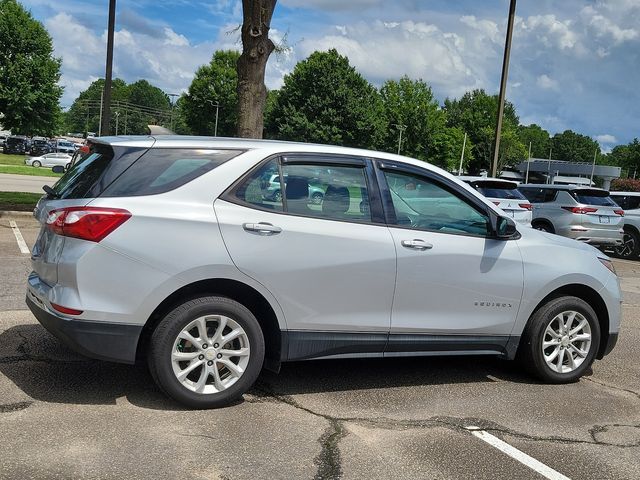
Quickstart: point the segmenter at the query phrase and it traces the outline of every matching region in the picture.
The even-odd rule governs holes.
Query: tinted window
[[[150,150],[141,157],[108,187],[101,196],[113,197],[118,196],[137,196],[163,193],[177,188],[210,171],[243,152],[236,150],[220,150],[156,148]]]
[[[113,158],[113,150],[109,147],[100,145],[93,148],[86,154],[72,167],[63,175],[53,188],[60,198],[81,198],[90,197],[89,192],[103,174],[108,167]]]
[[[618,206],[610,197],[608,192],[604,191],[594,190],[588,190],[576,190],[569,192],[578,202],[582,204],[602,206],[609,206],[616,207]]]
[[[553,202],[557,195],[557,190],[553,189],[541,188],[534,188],[520,187],[519,189],[524,196],[532,203],[544,203]]]
[[[430,180],[405,173],[398,173],[385,171],[384,174],[390,189],[397,225],[423,230],[430,230],[443,233],[464,233],[468,234],[486,236],[488,232],[488,217],[454,193]]]
[[[343,221],[371,222],[371,211],[365,172],[363,167],[342,166],[319,164],[287,164],[282,165],[283,175],[285,179],[285,209],[289,213]]]
[[[233,195],[239,200],[263,209],[281,211],[283,210],[282,193],[282,188],[278,174],[278,165],[276,160],[271,160],[249,174],[238,187],[235,188]]]
[[[515,199],[520,199],[524,200],[527,198],[516,188],[492,188],[488,187],[478,186],[477,189],[478,191],[488,198]]]

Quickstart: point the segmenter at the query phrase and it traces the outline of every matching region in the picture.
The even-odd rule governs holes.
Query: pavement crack
[[[31,401],[22,401],[24,402],[19,402],[4,404],[0,404],[0,413],[8,413],[23,410],[31,406],[35,402]]]
[[[0,364],[8,364],[31,361],[32,362],[42,362],[59,365],[72,364],[92,363],[95,361],[88,359],[73,359],[65,360],[35,355],[29,352],[27,346],[29,340],[23,333],[18,331],[16,335],[22,339],[16,348],[19,355],[15,355],[5,356],[0,358]]]
[[[610,389],[619,391],[631,394],[637,397],[638,398],[640,398],[640,393],[633,390],[627,389],[596,380],[590,377],[583,377],[582,379]]]
[[[347,433],[341,421],[337,420],[331,420],[329,425],[323,434],[318,440],[322,447],[320,454],[315,458],[314,462],[317,466],[317,471],[313,480],[330,480],[342,478],[341,458],[339,448],[339,442]]]

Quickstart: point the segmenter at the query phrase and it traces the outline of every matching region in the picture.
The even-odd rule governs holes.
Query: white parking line
[[[15,221],[11,220],[10,225],[14,234],[19,248],[22,254],[29,254],[30,251]]]
[[[467,428],[473,435],[501,451],[507,455],[530,468],[550,480],[571,480],[567,477],[512,446],[489,433],[475,426],[468,426]]]

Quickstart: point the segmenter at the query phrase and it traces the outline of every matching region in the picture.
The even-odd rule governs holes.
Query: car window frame
[[[381,192],[387,225],[391,228],[397,228],[405,230],[425,232],[448,235],[464,236],[474,238],[491,239],[495,238],[491,231],[491,212],[486,204],[456,183],[429,170],[412,165],[381,159],[375,159],[374,164],[379,187]],[[384,172],[386,171],[415,176],[434,184],[458,198],[487,218],[488,226],[486,235],[479,235],[466,232],[446,232],[430,229],[409,227],[397,223],[397,217],[390,190]],[[520,237],[517,235],[512,238],[503,240],[514,240]]]
[[[331,153],[301,152],[289,151],[268,156],[242,175],[218,197],[225,201],[252,209],[279,215],[283,215],[352,224],[370,225],[387,227],[380,191],[373,164],[371,158]],[[283,164],[296,165],[314,165],[359,168],[363,168],[372,220],[338,219],[288,212],[287,207],[285,186],[282,181],[284,175],[282,170],[283,160],[290,156],[295,156],[295,159],[285,160]],[[282,211],[268,209],[245,201],[236,196],[237,190],[253,175],[267,164],[275,160],[277,164],[280,180],[280,190],[284,193],[282,197]]]

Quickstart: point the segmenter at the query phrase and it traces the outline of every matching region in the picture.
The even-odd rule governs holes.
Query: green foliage
[[[35,207],[37,202],[43,195],[39,193],[5,192],[0,192],[0,210],[27,211],[32,211]]]
[[[5,128],[10,129],[15,134],[38,135],[54,135],[59,131],[60,112],[59,101],[63,91],[59,84],[61,60],[53,57],[53,50],[51,38],[41,23],[37,21],[15,0],[0,0],[0,113],[3,117],[2,122]]]
[[[594,151],[600,153],[600,148],[598,142],[585,135],[579,134],[569,130],[565,130],[564,132],[555,134],[551,139],[552,149],[552,158],[558,160],[582,162],[593,162]]]
[[[193,133],[199,135],[213,135],[215,130],[216,110],[215,103],[219,104],[217,136],[235,137],[237,122],[237,107],[238,103],[237,88],[237,74],[236,65],[240,56],[239,52],[231,50],[223,51],[219,50],[214,53],[210,64],[199,67],[186,95],[182,98],[181,111],[186,124]]]
[[[465,149],[463,164],[463,171],[465,171],[473,158],[473,146],[471,141],[468,137],[465,146],[464,139],[464,133],[460,128],[454,127],[444,127],[432,133],[432,138],[430,142],[430,147],[428,161],[446,170],[457,173],[459,169],[463,145]]]
[[[640,141],[635,137],[633,141],[626,145],[619,145],[613,148],[611,152],[606,156],[607,163],[616,165],[627,171],[627,175],[631,175],[635,172],[640,172]]]
[[[482,169],[489,169],[492,161],[492,155],[493,135],[486,135],[489,130],[495,131],[499,99],[498,95],[488,95],[483,89],[477,89],[466,93],[459,99],[446,99],[444,106],[447,116],[448,126],[460,128],[467,133],[473,145],[473,158],[469,165],[470,173],[476,173]],[[516,113],[515,108],[511,102],[505,101],[503,123],[503,133],[516,128],[519,124],[519,119]]]
[[[528,154],[529,145],[531,144],[531,158],[548,158],[549,153],[550,141],[549,132],[543,129],[537,124],[531,124],[529,125],[519,125],[517,128],[517,134],[520,141],[524,144]]]
[[[640,192],[640,179],[623,178],[614,179],[611,183],[610,191]]]
[[[22,165],[23,166],[7,165],[0,165],[0,174],[15,174],[35,176],[59,177],[63,175],[52,172],[51,168],[36,168],[32,166]]]
[[[266,122],[267,135],[272,138],[323,143],[366,148],[375,148],[382,144],[385,131],[384,109],[380,96],[375,88],[360,75],[349,63],[348,59],[333,49],[326,52],[314,52],[306,59],[298,63],[291,74],[285,76],[284,85],[277,95]]]

